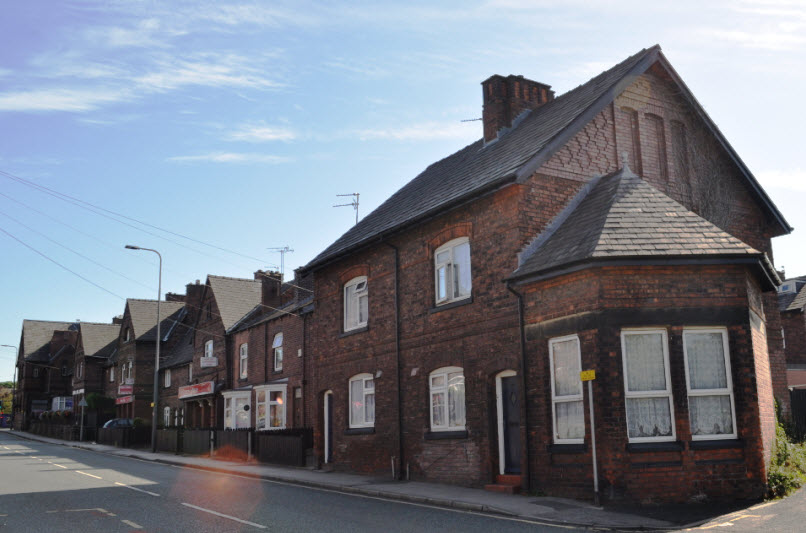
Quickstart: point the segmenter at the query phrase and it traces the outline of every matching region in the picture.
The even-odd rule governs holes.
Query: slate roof
[[[194,355],[193,334],[194,330],[188,327],[184,334],[172,348],[170,353],[160,365],[163,368],[171,368],[192,362]]]
[[[121,325],[117,324],[95,323],[83,322],[79,324],[81,340],[85,356],[108,358],[116,349],[120,331]]]
[[[226,332],[231,328],[248,313],[261,303],[262,295],[262,284],[260,280],[255,280],[209,275],[208,280],[217,304],[219,313]]]
[[[593,260],[640,258],[745,257],[763,258],[763,254],[682,206],[625,168],[590,183],[521,254],[521,263],[510,279],[538,276],[571,265]]]
[[[227,333],[232,333],[245,330],[275,319],[292,314],[299,314],[300,310],[310,305],[313,301],[313,296],[311,295],[302,299],[291,301],[276,309],[267,309],[264,305],[257,306],[237,324]]]
[[[39,320],[23,320],[22,336],[22,342],[24,350],[23,356],[26,361],[33,362],[45,362],[49,361],[50,342],[54,331],[59,331],[75,329],[78,325],[74,322],[40,321]]]
[[[127,305],[131,319],[133,331],[134,339],[141,341],[154,341],[156,337],[156,312],[157,300],[127,299]],[[160,301],[161,331],[161,336],[167,333],[176,320],[184,306],[184,302],[174,302]]]
[[[333,243],[305,266],[304,271],[313,270],[374,240],[454,206],[485,192],[512,182],[525,180],[600,111],[654,63],[660,61],[681,88],[681,92],[696,109],[742,171],[750,186],[785,232],[792,231],[788,224],[752,175],[744,165],[662,54],[659,45],[644,49],[584,84],[517,118],[517,125],[493,142],[486,145],[482,139],[431,165]]]
[[[803,310],[806,306],[806,285],[804,285],[797,294],[779,295],[779,309],[782,311],[790,311]],[[782,296],[789,296],[792,298],[787,302],[785,307],[781,308]]]

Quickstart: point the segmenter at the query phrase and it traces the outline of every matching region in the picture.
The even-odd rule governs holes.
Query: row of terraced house
[[[162,301],[160,339],[156,338],[156,301],[128,299],[122,316],[112,324],[24,321],[19,360],[18,426],[57,397],[71,397],[73,406],[93,390],[116,400],[118,417],[150,419],[155,345],[160,341],[159,422],[166,426],[268,430],[312,427],[314,462],[337,469],[474,486],[510,483],[556,495],[588,497],[593,486],[591,418],[595,423],[599,484],[604,498],[649,501],[683,501],[704,495],[719,500],[763,495],[775,437],[776,404],[788,415],[787,365],[777,291],[782,279],[772,264],[771,238],[790,233],[791,227],[656,46],[640,52],[557,98],[549,86],[518,76],[493,76],[483,82],[483,138],[424,170],[286,281],[274,272],[257,271],[253,280],[210,275]]]

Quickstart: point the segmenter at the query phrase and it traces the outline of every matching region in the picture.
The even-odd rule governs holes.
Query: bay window
[[[687,389],[692,440],[733,438],[737,437],[734,400],[730,367],[727,330],[723,328],[705,329],[693,328],[684,330],[683,334]]]
[[[665,329],[637,329],[622,331],[621,335],[625,390],[626,413],[629,442],[637,442],[670,441],[675,439],[674,414],[672,400],[667,333]]]
[[[251,418],[250,414],[251,400],[251,391],[232,391],[223,393],[224,401],[224,423],[225,429],[238,429],[251,427]]]
[[[573,335],[549,340],[551,380],[553,428],[553,439],[556,444],[580,444],[584,442],[585,427],[584,418],[583,386],[580,378],[581,364],[581,357],[579,337]]]
[[[265,430],[282,429],[286,427],[286,395],[287,385],[284,384],[280,385],[267,385],[255,388],[257,412],[256,417],[256,430]]]

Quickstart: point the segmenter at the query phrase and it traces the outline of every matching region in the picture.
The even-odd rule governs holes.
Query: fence
[[[156,433],[156,446],[158,451],[178,453],[182,450],[182,432],[178,429],[158,429]]]
[[[79,427],[68,424],[59,424],[40,422],[31,422],[28,431],[35,434],[42,436],[64,440],[79,440]]]
[[[112,445],[118,447],[140,447],[150,443],[150,428],[147,426],[132,428],[99,428],[97,431],[96,441],[100,444]]]
[[[193,455],[206,455],[210,453],[210,448],[211,430],[215,434],[215,430],[205,429],[196,429],[192,430],[186,429],[182,431],[182,449],[178,452]]]
[[[255,434],[256,441],[255,452],[258,461],[262,462],[298,466],[305,466],[307,449],[312,446],[313,434],[309,427],[294,431],[273,431],[259,432]]]

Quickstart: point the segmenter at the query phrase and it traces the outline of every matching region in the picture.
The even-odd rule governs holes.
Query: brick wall
[[[532,450],[532,485],[552,494],[582,498],[591,496],[592,476],[587,388],[585,394],[586,427],[585,448],[550,446],[553,440],[550,373],[548,339],[574,334],[580,337],[582,368],[595,369],[594,394],[601,490],[606,498],[649,502],[686,500],[703,495],[713,499],[757,497],[763,493],[769,456],[768,419],[772,414],[770,373],[763,352],[768,343],[752,331],[747,276],[743,267],[707,266],[699,267],[617,267],[595,268],[529,285],[525,297],[527,333],[529,425]],[[667,331],[676,439],[666,445],[632,445],[628,444],[621,339],[622,328],[657,327]],[[691,439],[682,336],[684,327],[727,327],[738,440],[700,442]]]
[[[785,355],[787,364],[806,364],[806,314],[799,310],[786,312],[781,314],[783,327],[785,336]]]

